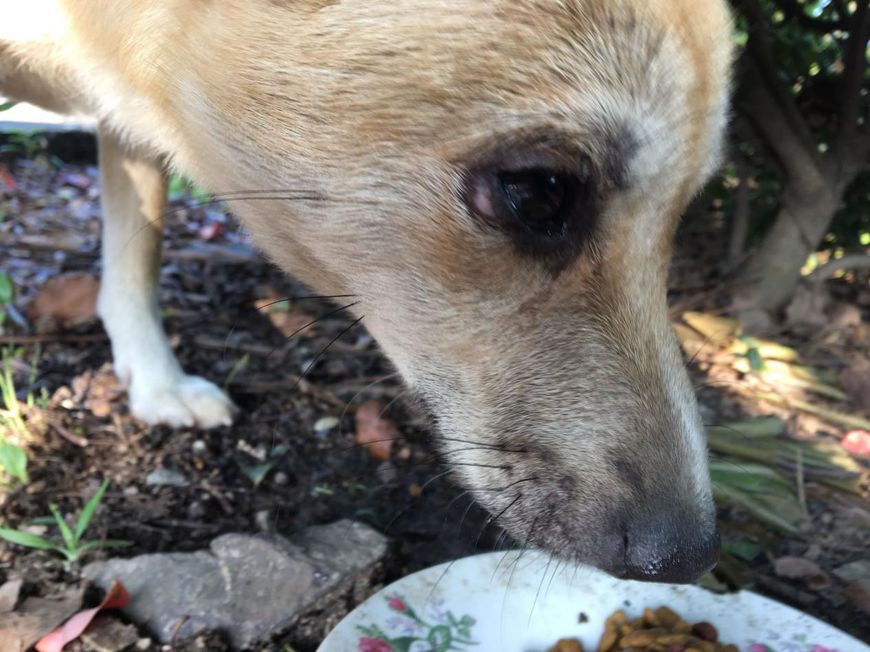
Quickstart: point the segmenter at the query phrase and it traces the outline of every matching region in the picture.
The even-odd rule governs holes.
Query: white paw
[[[236,408],[227,395],[214,384],[200,377],[183,375],[174,382],[141,386],[134,380],[130,392],[131,409],[133,414],[150,425],[164,424],[174,427],[197,427],[205,429],[231,425]]]

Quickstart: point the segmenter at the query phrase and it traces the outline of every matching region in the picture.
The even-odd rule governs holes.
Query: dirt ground
[[[385,583],[422,568],[457,557],[510,545],[496,528],[485,528],[486,516],[450,478],[430,443],[426,420],[362,325],[346,330],[352,321],[332,302],[316,299],[250,250],[246,236],[221,206],[202,204],[185,192],[175,196],[167,225],[161,291],[166,329],[185,369],[226,386],[241,410],[234,426],[207,432],[146,427],[131,417],[110,373],[110,350],[103,329],[93,318],[63,329],[31,319],[9,318],[0,345],[15,346],[19,395],[45,396],[48,402],[33,410],[35,435],[29,445],[31,483],[0,494],[0,524],[19,528],[49,513],[49,503],[56,502],[64,513],[74,514],[105,478],[112,483],[89,535],[131,541],[134,545],[116,554],[198,550],[222,533],[270,531],[287,534],[309,525],[349,518],[365,521],[389,537],[391,544],[381,577]],[[6,161],[17,187],[0,187],[0,266],[15,282],[17,312],[23,317],[40,284],[65,274],[99,274],[99,213],[97,172],[89,163],[63,163],[41,156]],[[870,515],[866,499],[811,487],[807,499],[814,529],[794,539],[771,533],[735,510],[722,510],[724,533],[762,542],[763,552],[742,564],[730,579],[817,616],[865,640],[870,639],[870,619],[838,579],[819,589],[774,572],[774,560],[790,555],[811,556],[827,576],[841,564],[866,558]],[[722,250],[724,224],[706,215],[689,221],[680,237],[687,245],[675,265],[674,309],[717,307],[715,261]],[[24,577],[27,595],[44,595],[78,580],[49,554],[0,543],[0,586],[8,577]],[[770,411],[727,387],[740,378],[713,383],[698,366],[694,368],[706,420],[713,423]],[[384,418],[395,424],[402,435],[387,461],[378,460],[355,441],[355,410],[367,401],[379,401]],[[281,650],[288,642],[299,652],[317,648],[316,628],[287,634],[262,649]],[[162,468],[182,474],[185,486],[148,484],[149,475]],[[855,293],[849,296],[867,320],[869,306]],[[810,339],[789,335],[791,346],[812,347]],[[286,337],[314,319],[318,322],[290,338]],[[261,482],[256,475],[269,467]]]

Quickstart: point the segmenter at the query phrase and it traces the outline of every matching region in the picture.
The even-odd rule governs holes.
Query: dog
[[[210,381],[184,374],[166,342],[155,299],[167,169],[181,170],[198,184],[228,199],[259,247],[278,265],[323,295],[354,295],[353,308],[434,417],[438,446],[460,480],[516,540],[621,577],[670,582],[692,581],[714,565],[718,544],[703,425],[666,309],[666,279],[675,229],[685,207],[718,166],[727,119],[731,60],[731,19],[724,0],[415,0],[400,3],[378,0],[1,0],[0,5],[0,93],[58,111],[90,114],[98,119],[102,184],[104,278],[97,308],[111,339],[116,371],[128,385],[132,411],[147,422],[208,428],[232,423],[232,401]]]

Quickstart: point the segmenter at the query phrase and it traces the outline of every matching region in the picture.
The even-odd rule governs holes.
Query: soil
[[[11,315],[0,343],[14,345],[19,396],[48,397],[30,413],[36,434],[28,445],[31,483],[0,494],[0,522],[17,529],[47,515],[53,502],[66,514],[75,514],[105,478],[112,483],[87,536],[129,540],[133,545],[115,554],[197,550],[222,533],[268,531],[285,533],[346,517],[364,521],[387,535],[392,543],[380,577],[383,583],[446,560],[510,545],[496,528],[486,528],[487,515],[452,480],[431,446],[427,421],[369,335],[329,301],[315,298],[251,250],[246,236],[222,207],[200,203],[187,192],[173,198],[166,233],[160,297],[167,331],[185,370],[226,386],[240,409],[235,425],[207,432],[147,427],[130,416],[110,374],[110,347],[98,321],[40,335]],[[0,262],[17,289],[15,306],[22,315],[42,282],[70,272],[99,273],[98,174],[90,163],[64,162],[41,155],[7,161],[18,187],[4,190],[0,179]],[[725,526],[764,542],[765,552],[743,568],[754,588],[868,640],[868,617],[846,599],[839,583],[820,591],[774,574],[771,560],[818,546],[817,563],[828,572],[840,564],[866,557],[866,522],[842,518],[845,509],[868,515],[865,499],[811,492],[809,506],[819,534],[804,540],[774,536],[727,509]],[[673,302],[680,307],[716,305],[715,272],[702,272],[721,248],[721,232],[698,220],[689,223],[683,237],[706,243],[678,259]],[[0,586],[8,577],[25,577],[27,595],[43,595],[79,579],[48,554],[0,543]],[[388,461],[380,461],[354,442],[354,412],[361,403],[377,399],[402,434]],[[761,410],[720,388],[701,387],[706,417],[723,421]],[[289,643],[298,652],[314,651],[325,623],[315,620],[262,649],[281,650]],[[160,468],[181,473],[185,486],[151,486],[147,477]],[[317,323],[288,340],[288,323],[302,325],[317,318]],[[336,417],[337,426],[319,430],[314,426],[325,417]],[[257,484],[254,466],[270,464],[265,478]],[[262,304],[284,298],[281,312]],[[704,372],[694,369],[699,384],[706,381]],[[205,649],[221,649],[211,640]],[[78,642],[68,649],[88,649]]]

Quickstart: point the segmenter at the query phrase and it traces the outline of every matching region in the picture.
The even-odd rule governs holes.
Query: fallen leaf
[[[370,456],[381,461],[389,460],[394,442],[400,438],[400,433],[392,421],[382,416],[383,406],[377,401],[368,401],[358,408],[355,415],[356,426],[355,439],[356,443],[366,448]]]
[[[8,581],[0,586],[0,614],[5,614],[11,612],[16,606],[23,582],[21,579]]]
[[[866,358],[861,358],[841,372],[838,380],[843,389],[846,391],[852,401],[863,409],[870,410],[870,361]]]
[[[77,376],[70,382],[73,393],[73,401],[81,403],[97,417],[105,417],[111,415],[113,403],[124,394],[124,389],[120,381],[114,373],[111,363],[107,363],[97,370],[88,370]]]
[[[97,607],[81,611],[70,618],[59,627],[39,640],[34,647],[39,652],[61,652],[66,644],[78,638],[91,622],[100,610],[121,608],[129,604],[129,595],[126,589],[120,581],[116,580],[102,601]]]
[[[27,598],[16,612],[5,614],[0,620],[0,640],[4,643],[3,652],[23,652],[30,649],[41,633],[56,626],[76,611],[81,604],[83,593],[82,589],[67,589],[61,594],[45,598]]]
[[[317,331],[316,320],[313,316],[284,300],[270,289],[265,297],[256,301],[255,306],[257,310],[267,316],[274,327],[286,337],[299,337],[304,338],[314,336]]]
[[[802,557],[782,557],[774,560],[774,571],[778,576],[790,579],[802,579],[822,572],[818,565],[812,561]]]
[[[774,570],[776,575],[789,579],[798,579],[803,580],[808,587],[813,590],[822,590],[830,587],[831,583],[830,577],[814,562],[808,559],[801,557],[783,557],[774,560]]]
[[[96,306],[100,283],[93,275],[79,273],[70,273],[53,278],[44,284],[28,309],[28,316],[38,333],[46,333],[83,324],[96,319]]]
[[[139,639],[138,630],[132,625],[124,623],[114,617],[100,613],[82,635],[82,641],[96,652],[113,652],[130,649]]]
[[[841,444],[846,451],[859,457],[870,457],[870,432],[862,430],[852,430],[842,439]]]

